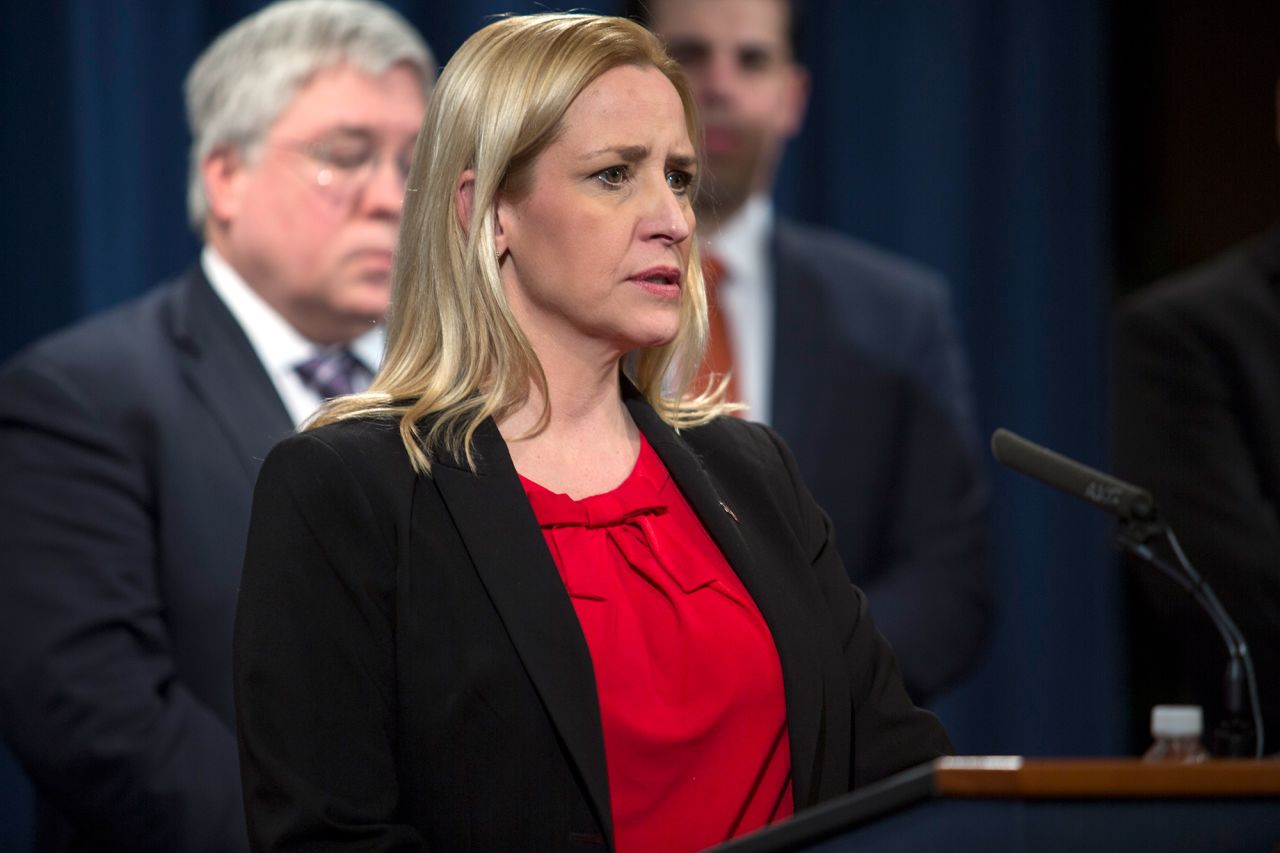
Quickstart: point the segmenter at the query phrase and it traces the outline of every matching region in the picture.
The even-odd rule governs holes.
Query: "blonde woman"
[[[693,850],[713,845],[950,750],[937,719],[912,705],[860,592],[848,584],[824,516],[801,484],[788,451],[768,429],[731,417],[718,394],[686,395],[706,335],[706,308],[693,237],[699,128],[682,74],[643,28],[619,18],[544,14],[498,21],[469,38],[444,70],[424,123],[406,197],[385,363],[367,393],[337,400],[303,433],[279,445],[264,464],[255,500],[235,641],[237,710],[250,833],[258,849]]]

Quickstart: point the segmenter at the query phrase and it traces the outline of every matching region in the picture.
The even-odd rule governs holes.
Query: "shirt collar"
[[[231,312],[249,339],[263,365],[271,372],[288,371],[326,348],[307,339],[255,291],[243,278],[212,246],[205,245],[201,257],[202,268],[212,287]],[[348,349],[372,372],[376,372],[382,356],[384,334],[381,326],[377,326],[348,344]]]
[[[732,217],[725,222],[709,242],[720,260],[726,267],[731,276],[741,274],[740,270],[734,269],[735,263],[742,263],[744,259],[752,259],[767,242],[774,218],[773,203],[767,194],[758,194],[750,197]]]

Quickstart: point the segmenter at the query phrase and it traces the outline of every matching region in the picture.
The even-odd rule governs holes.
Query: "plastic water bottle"
[[[1203,729],[1203,714],[1200,706],[1180,705],[1156,705],[1151,711],[1151,734],[1154,742],[1142,758],[1147,761],[1187,763],[1199,763],[1209,759],[1209,755],[1201,740]]]

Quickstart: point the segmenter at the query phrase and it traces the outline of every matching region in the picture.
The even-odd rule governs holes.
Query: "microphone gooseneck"
[[[1216,735],[1221,750],[1233,756],[1248,752],[1248,740],[1254,740],[1254,757],[1261,758],[1264,751],[1264,729],[1252,659],[1244,637],[1209,585],[1187,558],[1171,528],[1160,519],[1154,500],[1148,491],[1090,467],[1034,443],[1002,427],[993,433],[991,440],[992,453],[1000,463],[1116,515],[1121,524],[1116,537],[1117,546],[1169,577],[1193,597],[1220,633],[1230,655],[1225,680],[1227,718],[1219,725]],[[1157,536],[1164,538],[1177,560],[1176,566],[1161,558],[1148,543]],[[1252,732],[1245,719],[1243,704],[1247,692],[1251,712]]]

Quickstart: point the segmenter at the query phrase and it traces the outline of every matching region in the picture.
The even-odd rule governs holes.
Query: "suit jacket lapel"
[[[246,336],[229,310],[218,297],[197,266],[184,280],[178,290],[172,322],[172,332],[183,371],[196,397],[204,403],[211,417],[226,435],[249,478],[253,481],[264,456],[276,442],[293,431],[293,424],[271,381]]]
[[[439,460],[432,475],[479,574],[552,721],[583,778],[594,809],[610,845],[613,835],[603,733],[592,661],[574,609],[496,425],[487,420],[475,434],[475,448],[480,458],[479,473],[474,474],[456,460]]]
[[[771,423],[794,446],[808,446],[814,443],[810,435],[820,420],[814,416],[814,407],[822,398],[817,389],[825,388],[838,379],[827,376],[830,362],[827,354],[832,345],[827,336],[830,306],[824,305],[821,290],[810,281],[807,260],[797,248],[785,222],[778,222],[771,241],[772,267],[774,271],[774,331]]]
[[[729,506],[689,445],[666,424],[630,383],[624,382],[624,394],[633,418],[666,467],[682,493],[752,597],[769,626],[783,671],[793,768],[793,787],[797,808],[816,802],[815,779],[822,732],[823,693],[819,647],[803,605],[780,581],[776,568],[760,565],[739,526],[752,523],[747,506]]]

